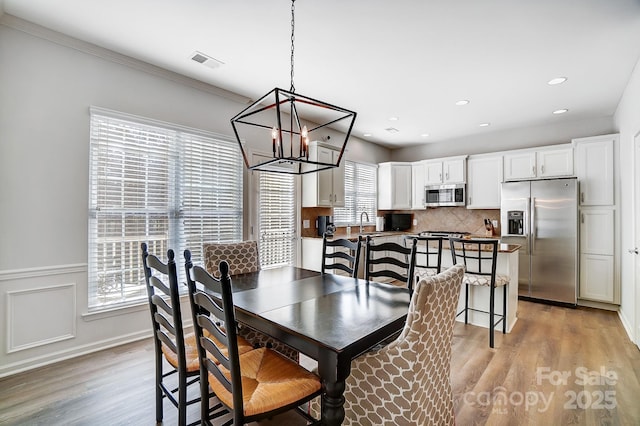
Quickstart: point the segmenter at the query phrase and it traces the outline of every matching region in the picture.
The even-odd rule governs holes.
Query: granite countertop
[[[404,236],[418,236],[413,232],[391,231],[368,231],[370,232],[357,233],[352,232],[348,237],[347,234],[334,234],[334,238],[345,238],[351,241],[357,241],[358,237],[362,235],[363,241],[368,236],[375,237]],[[507,244],[501,243],[498,247],[499,253],[512,253],[517,251],[522,247],[517,244]],[[489,237],[482,235],[472,235],[468,238],[497,239],[501,238],[497,236]],[[320,239],[323,237],[317,236],[313,237],[306,237],[309,238],[316,238]],[[448,248],[448,246],[442,248]]]

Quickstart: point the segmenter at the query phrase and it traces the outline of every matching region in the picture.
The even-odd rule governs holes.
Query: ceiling
[[[459,0],[451,1],[419,0],[298,0],[295,4],[295,57],[294,79],[296,92],[358,112],[353,135],[392,148],[447,140],[485,132],[612,116],[640,55],[640,0]],[[291,29],[291,2],[283,0],[0,0],[5,13],[236,93],[254,100],[276,87],[290,89]],[[222,62],[215,70],[190,59],[196,50]],[[562,76],[569,79],[561,85],[547,85],[549,79]],[[470,100],[466,106],[455,105],[458,100]],[[565,114],[552,114],[559,109],[569,109]]]

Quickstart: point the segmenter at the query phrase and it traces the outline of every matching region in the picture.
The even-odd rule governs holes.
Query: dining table
[[[285,266],[232,276],[233,299],[238,321],[283,342],[318,362],[318,372],[323,384],[321,411],[322,425],[340,425],[345,418],[344,403],[345,380],[349,376],[352,360],[372,347],[402,330],[406,320],[410,298],[408,289],[392,285],[339,275],[327,274],[291,266]]]

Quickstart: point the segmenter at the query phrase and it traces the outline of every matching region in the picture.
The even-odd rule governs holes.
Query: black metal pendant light
[[[291,86],[289,91],[277,87],[259,99],[231,119],[231,123],[237,140],[241,148],[246,166],[251,170],[293,174],[305,174],[339,166],[356,117],[355,112],[296,93],[294,83],[294,44],[295,22],[295,0],[291,1]],[[340,153],[334,162],[322,162],[309,155],[309,142],[321,139]],[[265,161],[264,157],[253,165],[242,141],[255,140],[267,147],[272,156]],[[345,137],[343,139],[335,137],[329,142],[325,134],[320,136],[320,130],[329,126]]]

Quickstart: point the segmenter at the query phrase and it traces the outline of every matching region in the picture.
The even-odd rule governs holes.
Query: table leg
[[[334,351],[328,353],[320,354],[318,361],[318,371],[323,383],[324,393],[322,397],[321,416],[323,425],[341,425],[345,417],[344,402],[345,381],[350,373],[350,358],[338,356]]]
[[[344,404],[345,400],[344,397],[345,383],[344,381],[336,382],[328,382],[324,381],[324,390],[325,392],[322,399],[322,425],[341,425],[345,417]]]

